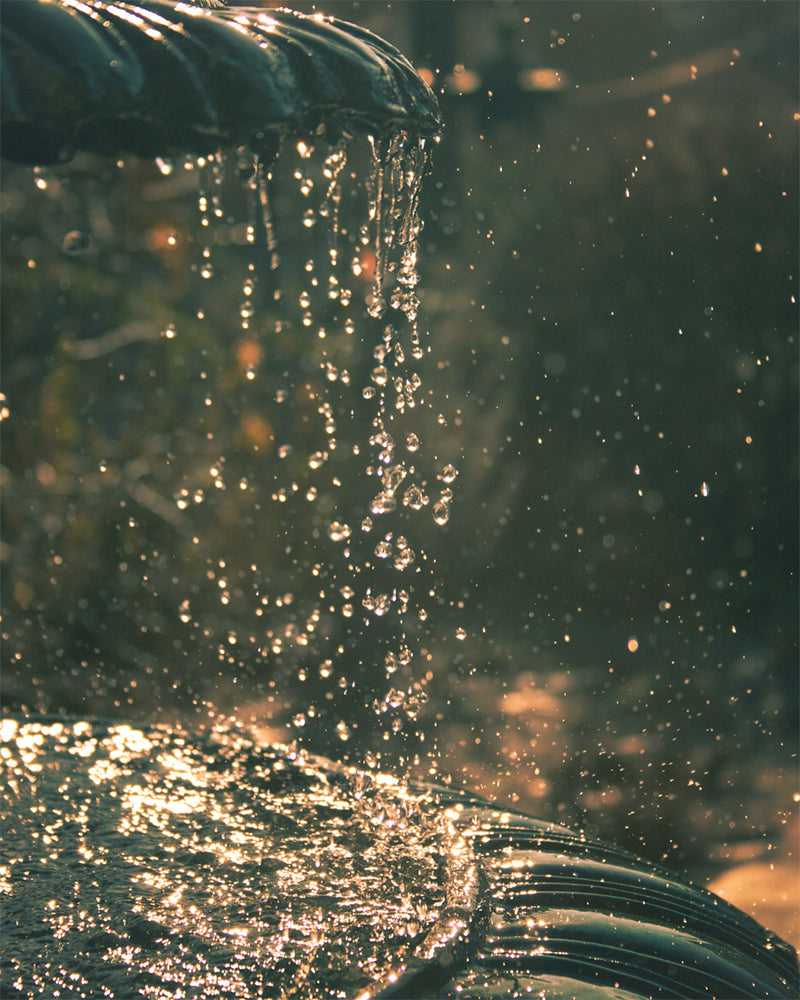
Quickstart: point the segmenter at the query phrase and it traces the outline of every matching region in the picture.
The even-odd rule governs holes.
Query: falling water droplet
[[[406,490],[403,497],[403,504],[416,510],[420,509],[429,502],[428,498],[418,485],[411,485]]]
[[[396,508],[396,499],[391,493],[381,492],[372,500],[371,507],[371,512],[376,515],[389,513]]]
[[[347,524],[337,521],[333,521],[328,528],[328,534],[332,541],[343,541],[350,537],[351,533],[351,529]]]
[[[63,252],[71,255],[78,255],[91,249],[92,243],[92,239],[90,233],[79,230],[71,230],[65,234],[62,244],[62,248]]]
[[[434,504],[432,511],[435,522],[440,525],[446,524],[449,519],[450,513],[449,507],[447,503],[441,500]]]
[[[452,483],[458,475],[458,471],[452,464],[448,464],[443,469],[440,478],[446,483]]]

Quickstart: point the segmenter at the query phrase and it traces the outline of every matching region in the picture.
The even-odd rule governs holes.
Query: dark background
[[[369,671],[370,636],[357,636],[332,670],[354,684],[341,704],[316,677],[323,639],[275,655],[264,635],[302,626],[315,595],[315,568],[333,559],[321,528],[324,513],[361,502],[352,472],[334,502],[328,474],[317,502],[278,515],[270,496],[284,484],[315,485],[305,460],[319,436],[320,346],[304,337],[295,302],[302,244],[292,240],[302,199],[288,183],[278,186],[274,209],[284,236],[283,299],[276,302],[263,267],[252,331],[242,331],[238,313],[249,254],[240,233],[247,202],[229,178],[222,199],[241,222],[213,225],[214,280],[199,277],[205,238],[197,210],[196,173],[84,157],[43,177],[6,164],[3,173],[3,467],[3,681],[5,706],[203,725],[230,714],[267,734],[356,760],[380,752],[380,766],[447,777],[542,816],[583,826],[701,878],[734,860],[769,856],[797,812],[797,6],[790,3],[406,3],[329,4],[324,10],[374,29],[435,75],[446,121],[423,195],[422,304],[432,350],[422,382],[448,423],[432,427],[437,455],[460,469],[449,523],[418,528],[436,590],[421,639],[427,659],[418,676],[427,697],[419,722],[386,740],[370,704],[384,677]],[[342,349],[359,379],[370,364],[368,319]],[[349,624],[337,618],[320,624],[318,636],[346,646]],[[526,89],[541,67],[560,72],[555,93]],[[356,412],[339,436],[363,442],[367,423]],[[291,725],[316,704],[319,725]]]

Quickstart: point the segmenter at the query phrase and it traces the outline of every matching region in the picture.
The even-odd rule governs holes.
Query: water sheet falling
[[[334,663],[340,689],[357,688],[359,700],[369,695],[383,724],[396,731],[416,716],[425,700],[424,671],[419,672],[425,623],[436,586],[426,565],[426,523],[446,524],[456,468],[438,455],[434,441],[426,449],[424,426],[431,421],[431,401],[426,398],[421,371],[429,350],[420,331],[417,262],[419,232],[418,201],[426,159],[425,142],[402,135],[386,140],[372,139],[367,190],[369,198],[368,221],[354,233],[342,232],[338,219],[342,193],[333,168],[343,170],[347,151],[340,147],[323,158],[323,177],[331,176],[322,203],[306,212],[303,222],[328,221],[328,252],[320,264],[306,264],[311,281],[300,297],[303,320],[321,343],[320,370],[325,391],[317,410],[324,424],[325,442],[308,459],[310,468],[337,470],[330,483],[339,488],[345,479],[360,485],[359,492],[335,503],[326,522],[327,539],[338,547],[318,568],[321,585],[316,615],[339,614],[348,624],[333,654],[320,657],[323,675]],[[354,278],[366,283],[367,316],[359,316],[351,287]],[[361,344],[337,346],[343,325],[346,340],[360,337]],[[349,724],[337,719],[338,734],[346,740]],[[315,319],[321,308],[329,314],[324,327]],[[346,461],[333,453],[344,443]],[[309,189],[308,177],[300,179],[301,193]]]
[[[325,728],[347,741],[351,725],[333,705],[349,693],[398,729],[419,711],[424,694],[412,671],[434,587],[427,579],[425,547],[411,525],[426,514],[441,526],[449,517],[454,471],[413,417],[427,407],[420,373],[427,353],[418,318],[418,200],[430,142],[441,126],[436,99],[400,52],[366,30],[325,17],[283,10],[251,11],[210,2],[201,6],[156,1],[146,6],[67,0],[3,9],[3,154],[24,163],[50,163],[89,153],[153,155],[164,178],[199,175],[200,253],[193,266],[204,283],[240,282],[237,355],[244,379],[241,435],[254,457],[249,469],[239,464],[236,486],[252,498],[252,531],[275,532],[282,542],[268,569],[254,561],[238,569],[236,553],[208,560],[207,576],[229,614],[242,588],[231,581],[250,573],[249,600],[269,625],[232,626],[224,636],[209,627],[192,592],[179,602],[180,620],[219,648],[219,663],[240,670],[243,647],[257,647],[256,667],[278,660],[284,686],[310,678],[323,689]],[[231,489],[232,450],[223,446],[208,468],[187,474],[175,494],[184,523],[213,495]],[[286,418],[265,413],[262,383],[292,356],[271,403],[287,412]],[[193,317],[222,341],[231,319],[214,316],[212,303]],[[320,711],[317,694],[292,717],[301,732]],[[274,453],[283,464],[264,498],[264,456]],[[91,234],[78,225],[67,242],[76,254],[91,246]],[[297,581],[314,576],[320,584],[314,600],[299,599]],[[236,406],[213,394],[206,369],[207,408]],[[178,350],[187,325],[169,323],[166,332]],[[238,278],[230,272],[232,257],[240,266],[242,246],[247,254]],[[356,149],[355,135],[369,136],[368,152]],[[185,524],[203,546],[203,531]],[[87,357],[93,348],[78,344],[78,356]],[[36,183],[49,184],[39,165]],[[311,443],[311,423],[321,432]],[[69,44],[48,45],[57,36]]]
[[[242,667],[236,654],[255,644],[262,669],[282,687],[304,691],[291,722],[300,737],[319,729],[346,744],[354,728],[378,724],[382,733],[401,732],[419,713],[426,700],[426,623],[438,595],[426,552],[430,538],[448,521],[457,471],[444,450],[448,427],[422,377],[432,354],[420,316],[418,288],[419,195],[428,155],[427,141],[402,131],[390,138],[370,137],[368,143],[303,139],[286,145],[280,155],[269,163],[245,146],[182,162],[158,161],[165,177],[188,168],[200,176],[199,227],[203,243],[194,267],[209,291],[231,281],[241,282],[240,311],[224,325],[235,332],[242,377],[237,405],[247,412],[240,423],[252,457],[232,475],[230,457],[222,449],[212,467],[176,490],[176,507],[189,518],[213,496],[236,488],[251,497],[249,521],[255,534],[272,533],[277,542],[268,566],[252,562],[236,571],[236,552],[224,566],[208,566],[224,607],[237,600],[229,577],[246,573],[256,602],[248,631],[231,630],[224,659],[234,674]],[[182,622],[200,631],[202,615],[188,596],[180,607]],[[237,242],[238,279],[230,273],[230,244]],[[201,325],[218,322],[199,309],[195,321]],[[210,394],[205,401],[211,409],[226,402]],[[282,365],[299,356],[299,371]]]

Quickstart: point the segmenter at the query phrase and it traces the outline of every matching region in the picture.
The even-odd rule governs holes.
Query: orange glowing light
[[[262,450],[272,445],[274,441],[274,431],[271,425],[257,414],[250,413],[243,415],[240,426],[242,434],[247,444],[256,450]]]
[[[261,363],[263,356],[263,350],[262,346],[258,341],[251,339],[243,339],[238,342],[236,349],[236,356],[239,367],[243,370],[255,368]]]

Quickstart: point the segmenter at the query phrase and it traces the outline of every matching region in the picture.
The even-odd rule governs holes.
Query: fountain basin
[[[5,912],[3,996],[134,994],[180,989],[206,996],[506,997],[523,988],[552,999],[576,996],[623,1000],[646,997],[793,997],[800,985],[794,950],[731,905],[631,854],[552,824],[504,810],[468,793],[362,772],[284,747],[262,746],[244,731],[228,729],[201,735],[85,719],[8,717],[2,723]]]

